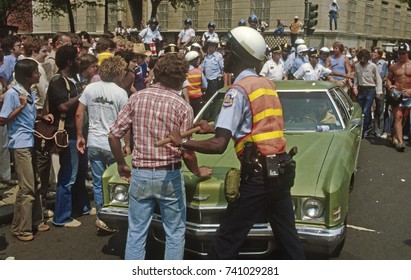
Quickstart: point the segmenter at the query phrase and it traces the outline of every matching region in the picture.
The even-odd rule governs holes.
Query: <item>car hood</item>
[[[303,132],[301,133],[286,133],[287,145],[287,151],[291,149],[293,146],[297,146],[298,152],[294,158],[297,164],[296,178],[292,192],[293,195],[313,196],[318,195],[322,196],[322,192],[317,194],[317,187],[319,178],[323,169],[324,162],[328,152],[329,148],[333,141],[334,133],[330,132]],[[209,155],[196,153],[199,165],[210,166],[213,170],[213,179],[224,179],[225,175],[230,168],[240,168],[240,163],[235,154],[233,142],[228,145],[226,152],[221,155]],[[195,140],[203,140],[209,138],[209,135],[194,135]],[[186,169],[186,177],[190,171]]]

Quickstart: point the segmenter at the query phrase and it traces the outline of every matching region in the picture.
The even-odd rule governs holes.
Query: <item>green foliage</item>
[[[411,0],[397,0],[401,3],[407,3],[409,8],[411,8]]]
[[[97,1],[79,0],[34,0],[34,7],[33,14],[40,17],[42,20],[55,16],[60,17],[64,16],[71,11],[84,7],[89,6],[102,7],[105,5]]]
[[[168,0],[168,1],[174,9],[178,9],[180,7],[186,7],[188,6],[193,7],[200,2],[198,1],[200,0]],[[151,18],[156,17],[158,7],[163,0],[150,0],[152,5],[152,7]]]
[[[16,24],[22,25],[28,28],[31,21],[27,16],[28,15],[20,11],[31,11],[31,1],[27,0],[0,0],[0,25],[6,25],[7,21],[12,25],[18,25]]]

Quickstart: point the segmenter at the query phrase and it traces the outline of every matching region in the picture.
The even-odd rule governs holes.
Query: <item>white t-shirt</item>
[[[119,112],[127,102],[128,98],[126,91],[114,83],[110,82],[98,81],[99,82],[92,83],[87,86],[79,100],[82,104],[86,106],[88,110],[89,120],[89,130],[87,144],[88,147],[96,147],[110,151],[110,147],[108,142],[109,130],[110,127],[116,119]]]

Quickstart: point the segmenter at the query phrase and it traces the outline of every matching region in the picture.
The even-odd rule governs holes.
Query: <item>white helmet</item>
[[[201,48],[201,47],[198,43],[194,43],[190,46],[192,47]]]
[[[329,48],[325,47],[322,47],[320,50],[320,52],[327,53],[331,52],[330,51]]]
[[[190,51],[186,53],[184,59],[185,57],[185,61],[189,62],[193,60],[198,58],[199,57],[199,53],[196,51]]]
[[[308,50],[307,46],[303,44],[301,46],[300,44],[297,48],[297,53],[300,54],[302,53],[300,52],[307,52]]]
[[[303,39],[299,38],[300,39],[296,39],[295,44],[296,45],[306,44],[305,43],[305,41]]]
[[[207,43],[219,44],[217,43],[219,43],[219,39],[214,37],[211,37],[207,39]]]
[[[229,31],[227,35],[228,39],[227,43],[230,44],[232,52],[239,58],[244,60],[249,61],[253,64],[259,64],[265,60],[266,47],[266,43],[264,39],[260,33],[256,30],[252,28],[244,26],[239,26]]]

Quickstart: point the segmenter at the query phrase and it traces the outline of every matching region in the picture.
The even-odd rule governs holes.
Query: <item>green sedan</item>
[[[349,193],[353,186],[361,138],[363,117],[359,105],[352,102],[344,90],[335,84],[327,82],[285,81],[275,83],[283,107],[284,129],[288,150],[295,146],[299,150],[294,158],[297,164],[295,183],[292,189],[293,202],[297,229],[306,253],[320,254],[326,257],[337,256],[342,249],[345,240],[349,200]],[[197,153],[199,164],[213,167],[213,176],[202,181],[183,167],[187,201],[186,251],[203,256],[207,255],[211,241],[227,206],[224,189],[224,182],[228,171],[233,168],[239,169],[240,165],[232,145],[221,155],[209,155]],[[104,204],[98,216],[111,228],[127,229],[128,201],[128,184],[117,175],[117,166],[114,164],[107,169],[103,176],[103,186]],[[240,251],[240,255],[268,255],[277,248],[269,223],[263,218],[254,225]],[[225,88],[216,93],[198,114],[195,120],[217,121],[225,93]],[[162,228],[160,211],[156,210],[153,216],[150,233],[155,241],[164,244],[165,236]],[[209,135],[193,135],[198,140],[209,138]]]

